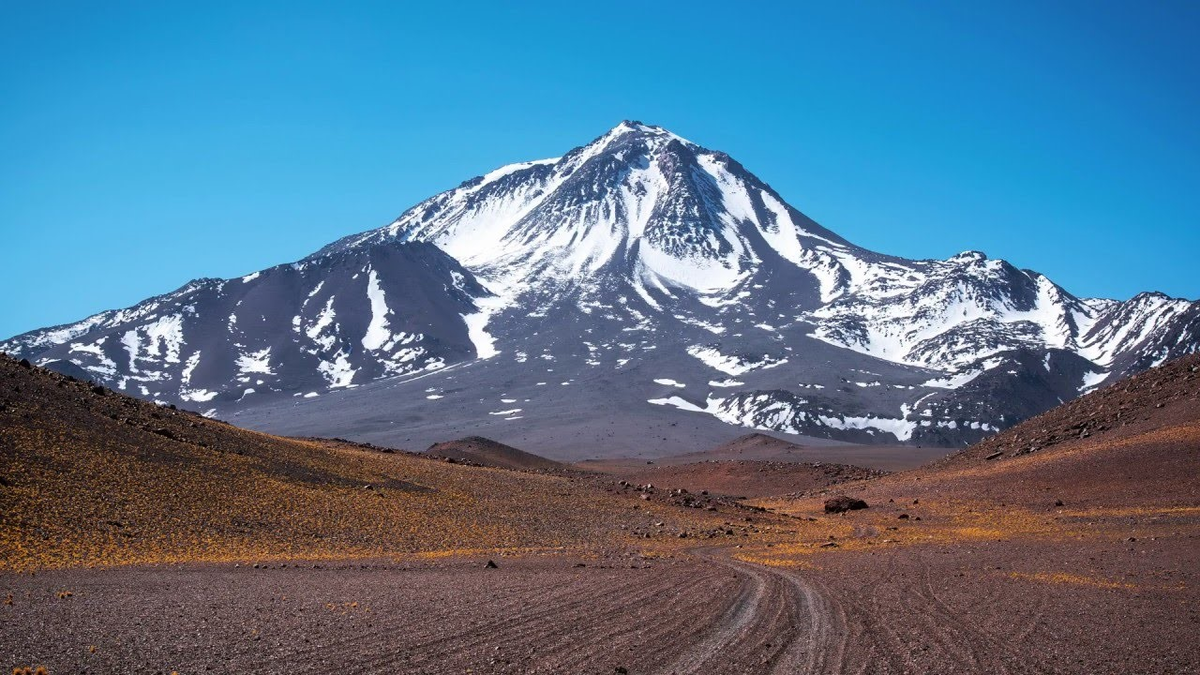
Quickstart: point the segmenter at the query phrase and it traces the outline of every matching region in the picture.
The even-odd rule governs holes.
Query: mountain
[[[195,406],[257,428],[415,444],[475,433],[558,458],[624,453],[668,454],[731,440],[747,427],[846,441],[955,445],[977,440],[1110,381],[1195,350],[1200,342],[1200,304],[1148,292],[1125,302],[1075,297],[1042,275],[972,251],[944,260],[907,260],[862,249],[810,220],[728,155],[701,147],[660,127],[625,121],[590,143],[557,158],[507,165],[418,204],[384,227],[345,237],[299,262],[229,281],[203,280],[135,307],[12,338],[0,349],[39,362],[71,360],[104,382],[149,398]]]
[[[473,338],[476,303],[490,296],[471,273],[432,244],[417,243],[365,246],[317,259],[276,267],[232,280],[201,279],[127,309],[100,313],[79,323],[25,334],[1,345],[2,350],[18,356],[36,355],[38,363],[77,377],[80,367],[93,379],[151,400],[196,406],[216,401],[242,402],[259,392],[287,391],[297,396],[316,397],[323,391],[361,381],[434,370],[478,354]]]

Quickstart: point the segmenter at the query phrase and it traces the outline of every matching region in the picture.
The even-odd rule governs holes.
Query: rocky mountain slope
[[[150,398],[187,404],[264,429],[422,444],[472,432],[564,458],[622,452],[669,453],[737,436],[726,424],[849,441],[959,444],[979,439],[1105,383],[1195,350],[1200,342],[1200,304],[1148,292],[1125,302],[1076,297],[1042,275],[972,251],[944,260],[907,260],[865,250],[811,221],[727,154],[710,151],[659,127],[625,121],[590,143],[557,158],[504,166],[414,206],[388,226],[343,238],[302,261],[232,281],[201,281],[132,308],[13,338],[0,349],[44,363],[73,362],[100,380]]]
[[[324,391],[374,379],[434,370],[477,355],[472,339],[476,302],[490,295],[471,274],[433,245],[415,243],[363,247],[331,256],[273,268],[231,280],[199,279],[172,293],[149,299],[129,309],[101,313],[76,324],[25,334],[3,344],[3,350],[17,356],[36,354],[37,362],[78,377],[80,367],[89,378],[145,398],[203,408],[213,401],[247,402],[254,394],[287,391],[293,395],[314,397]]]

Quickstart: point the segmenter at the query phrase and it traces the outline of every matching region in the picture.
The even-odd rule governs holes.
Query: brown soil
[[[756,431],[706,450],[649,460],[634,458],[616,458],[580,461],[574,465],[580,469],[610,473],[634,471],[651,466],[673,466],[714,461],[757,461],[766,462],[824,464],[832,463],[885,471],[897,471],[915,468],[945,456],[954,451],[943,448],[908,446],[861,445],[847,444],[805,446],[773,437]]]
[[[201,673],[206,672],[305,673],[445,672],[508,673],[516,672],[631,673],[701,672],[706,673],[797,672],[824,662],[812,639],[831,630],[819,605],[805,604],[804,588],[790,574],[721,558],[717,559],[565,558],[498,559],[498,569],[485,569],[484,559],[435,565],[382,562],[234,568],[231,564],[125,568],[112,570],[64,570],[2,579],[14,602],[0,609],[9,628],[0,633],[0,658],[19,665],[45,665],[53,672]],[[59,599],[62,589],[70,589],[73,595]]]
[[[22,367],[6,356],[0,359],[0,570],[161,562],[359,557],[436,551],[448,552],[649,546],[684,532],[701,533],[715,530],[731,517],[718,512],[665,508],[668,504],[640,502],[603,489],[580,477],[525,473],[452,464],[417,455],[334,441],[288,439],[247,431],[189,413],[143,402],[41,369]]]
[[[841,464],[784,462],[749,460],[712,460],[685,464],[640,466],[635,469],[611,470],[611,474],[637,484],[651,484],[665,488],[683,488],[695,493],[706,491],[717,494],[742,497],[765,497],[818,489],[853,480],[862,480],[883,475],[885,472]]]
[[[431,456],[444,459],[451,459],[465,464],[522,471],[538,471],[561,472],[567,470],[566,465],[483,437],[471,436],[459,440],[437,443],[429,447],[425,452]]]

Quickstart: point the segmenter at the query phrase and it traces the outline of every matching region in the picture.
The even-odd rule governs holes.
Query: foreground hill
[[[103,312],[72,324],[37,330],[0,342],[0,350],[39,363],[72,361],[104,384],[150,400],[188,405],[257,429],[292,435],[332,436],[419,447],[450,438],[477,434],[557,459],[678,454],[755,429],[861,443],[963,446],[1095,388],[1200,348],[1200,303],[1147,292],[1123,301],[1078,297],[1037,272],[972,251],[943,260],[909,260],[861,248],[811,220],[734,159],[656,126],[627,121],[558,158],[504,165],[405,210],[393,223],[333,242],[304,260],[227,280],[202,279],[129,308]]]
[[[521,471],[562,471],[567,469],[565,465],[486,438],[474,436],[457,440],[434,444],[424,452],[428,455],[483,466]]]
[[[629,514],[629,501],[573,479],[464,466],[343,442],[281,438],[241,429],[188,412],[154,405],[0,356],[0,570],[173,561],[344,558],[424,552],[569,547],[592,550],[627,540],[626,530],[664,519],[678,532],[719,516],[689,510],[651,515]]]
[[[876,499],[916,493],[919,497],[957,502],[989,499],[1040,510],[1061,501],[1073,508],[1130,508],[1142,506],[1200,511],[1200,369],[1200,355],[1192,355],[1158,367],[1054,409],[969,448],[916,470],[856,488]]]

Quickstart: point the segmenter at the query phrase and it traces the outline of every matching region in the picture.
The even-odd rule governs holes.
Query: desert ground
[[[449,441],[422,453],[331,440],[272,437],[121,395],[0,357],[0,662],[4,667],[62,673],[346,672],[481,673],[1200,673],[1200,357],[1188,357],[1084,397],[960,452],[891,448],[883,461],[858,461],[757,436],[667,460],[561,464],[480,438]],[[868,508],[828,512],[834,497],[862,500]],[[866,449],[856,458],[882,457],[882,449]]]

